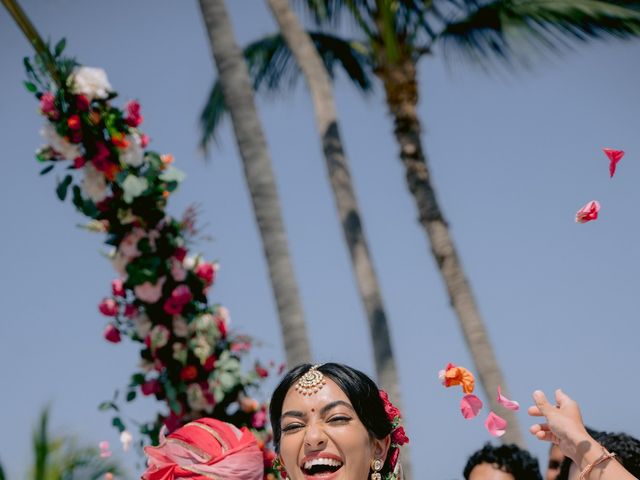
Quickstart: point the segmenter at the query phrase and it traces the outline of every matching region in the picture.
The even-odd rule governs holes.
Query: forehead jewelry
[[[326,381],[323,374],[317,369],[323,364],[316,364],[311,367],[298,381],[294,389],[300,394],[307,396],[317,393],[325,385]]]

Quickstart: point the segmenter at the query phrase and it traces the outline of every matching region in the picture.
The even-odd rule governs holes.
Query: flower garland
[[[381,389],[379,392],[380,398],[382,399],[387,417],[392,425],[391,438],[391,443],[387,457],[389,464],[389,472],[384,480],[397,480],[400,478],[399,473],[399,466],[398,462],[401,446],[406,444],[410,441],[401,423],[402,416],[400,411],[389,399],[387,392]]]
[[[56,68],[57,86],[52,80],[51,66],[41,54],[24,61],[28,79],[24,85],[38,99],[41,113],[46,120],[42,133],[47,144],[36,152],[36,159],[45,165],[40,174],[46,174],[56,167],[65,167],[66,174],[56,187],[57,196],[64,201],[70,190],[72,204],[90,220],[87,229],[106,234],[105,243],[113,247],[109,257],[119,276],[111,283],[111,294],[100,302],[98,309],[109,320],[103,334],[108,342],[119,343],[123,335],[141,344],[139,371],[133,374],[127,388],[126,402],[134,400],[138,394],[153,396],[167,405],[169,412],[141,425],[140,434],[156,444],[163,425],[170,431],[198,417],[209,416],[252,429],[263,446],[269,440],[266,407],[247,394],[270,372],[259,364],[247,374],[241,370],[241,359],[251,348],[250,338],[229,334],[229,312],[223,306],[208,304],[207,294],[215,281],[218,265],[189,254],[189,246],[197,232],[195,225],[195,210],[190,208],[180,221],[168,215],[165,210],[169,197],[185,176],[173,166],[173,157],[148,150],[149,137],[140,130],[143,119],[139,102],[130,100],[122,110],[111,103],[117,96],[103,70],[79,65],[73,60],[62,56],[65,45],[62,39],[50,53]],[[124,433],[126,428],[120,416],[116,396],[113,401],[103,403],[99,408],[115,410],[113,425]],[[272,472],[271,461],[276,455],[264,447],[265,457],[265,475]]]

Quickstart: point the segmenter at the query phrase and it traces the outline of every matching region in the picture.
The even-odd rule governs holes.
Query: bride
[[[275,448],[287,477],[293,480],[394,480],[403,478],[398,460],[400,446],[408,441],[403,428],[399,426],[400,412],[368,376],[353,368],[335,363],[327,363],[320,365],[303,364],[288,372],[275,390],[271,400],[270,413]]]

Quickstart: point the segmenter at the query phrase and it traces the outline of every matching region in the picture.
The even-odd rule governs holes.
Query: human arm
[[[572,459],[580,472],[590,471],[583,479],[596,480],[638,480],[618,462],[611,458],[607,458],[607,451],[588,434],[583,422],[579,407],[576,402],[560,390],[555,391],[556,405],[550,404],[543,392],[535,391],[533,395],[535,405],[528,408],[529,415],[536,417],[544,417],[545,423],[534,424],[529,430],[540,440],[553,442],[558,445],[564,455]],[[594,466],[589,471],[589,465]]]

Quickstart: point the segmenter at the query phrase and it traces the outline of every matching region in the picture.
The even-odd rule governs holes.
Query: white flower
[[[187,401],[189,405],[193,410],[200,411],[205,411],[209,414],[212,408],[212,407],[207,400],[202,389],[199,384],[195,383],[191,383],[187,388]]]
[[[134,167],[138,167],[143,164],[145,160],[144,156],[144,152],[140,144],[140,136],[136,133],[126,137],[129,143],[128,147],[120,153],[120,159],[130,166]]]
[[[73,160],[82,155],[82,152],[80,146],[69,142],[57,133],[54,126],[50,123],[46,123],[40,133],[51,147],[54,150],[60,154],[65,158],[69,160]]]
[[[134,175],[129,174],[125,179],[121,185],[124,193],[123,198],[125,202],[130,203],[134,200],[133,199],[141,195],[148,187],[148,182],[146,178],[141,178]]]
[[[128,451],[133,441],[133,437],[131,433],[129,431],[125,430],[120,434],[120,442],[122,443],[123,451]]]
[[[89,163],[84,168],[85,177],[83,179],[81,187],[84,194],[96,203],[105,199],[108,196],[106,179],[104,175],[96,169],[93,165]]]
[[[77,67],[73,72],[68,79],[68,83],[71,87],[72,93],[85,95],[90,101],[94,99],[106,99],[113,90],[109,82],[105,71],[99,68],[85,67]]]
[[[183,261],[184,268],[188,270],[193,270],[197,264],[199,259],[199,256],[186,256]]]

